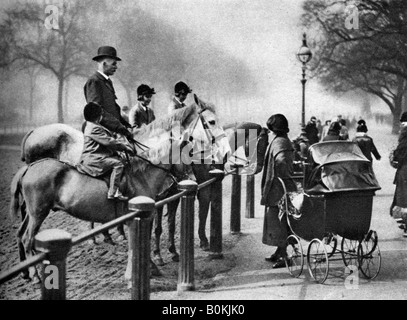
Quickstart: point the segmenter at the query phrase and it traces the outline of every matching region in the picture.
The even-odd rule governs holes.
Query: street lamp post
[[[312,57],[312,53],[310,49],[308,47],[306,41],[306,35],[304,32],[303,37],[303,43],[298,52],[297,55],[298,60],[302,63],[302,77],[301,81],[302,85],[302,126],[305,126],[305,85],[307,81],[305,77],[306,65],[311,59]]]

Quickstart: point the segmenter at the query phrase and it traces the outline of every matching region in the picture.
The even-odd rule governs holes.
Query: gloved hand
[[[123,135],[128,139],[131,140],[129,139],[133,139],[133,137],[131,133],[126,129],[125,128],[121,128],[118,130],[118,134],[119,133]]]

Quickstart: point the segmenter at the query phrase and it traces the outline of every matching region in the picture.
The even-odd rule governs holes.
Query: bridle
[[[189,155],[192,159],[195,155],[199,154],[203,154],[207,151],[210,150],[211,158],[211,163],[213,166],[216,162],[215,159],[214,146],[218,140],[219,140],[225,137],[225,134],[223,134],[216,136],[214,134],[205,118],[203,117],[202,113],[207,110],[207,108],[202,106],[199,102],[198,104],[201,109],[198,113],[198,116],[193,127],[189,138],[189,142],[192,143],[193,141],[193,134],[196,128],[199,121],[200,121],[204,130],[207,139],[211,142],[210,145],[210,149],[201,150],[199,151],[193,152],[193,149],[190,150]],[[203,160],[201,157],[201,165]],[[194,163],[195,162],[190,163],[193,165]]]

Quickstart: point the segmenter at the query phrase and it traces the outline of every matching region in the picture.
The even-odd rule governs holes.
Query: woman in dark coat
[[[407,225],[407,157],[407,112],[404,112],[400,119],[401,125],[400,134],[398,140],[398,144],[396,148],[393,153],[392,165],[396,167],[397,169],[393,183],[397,186],[396,187],[392,205],[391,206],[391,215],[395,218],[402,218],[404,223],[404,237],[407,237],[407,231],[405,226]]]
[[[367,135],[367,131],[368,131],[366,124],[362,123],[360,124],[359,124],[356,130],[357,131],[355,136],[352,141],[357,143],[362,152],[369,161],[373,162],[372,153],[376,159],[376,160],[380,160],[381,156],[376,147],[371,137]]]
[[[270,117],[267,122],[267,127],[271,130],[274,135],[266,153],[265,164],[261,184],[261,205],[265,206],[263,234],[262,242],[267,245],[278,247],[276,252],[265,260],[273,263],[273,268],[285,267],[286,247],[286,242],[289,230],[285,217],[279,217],[279,209],[278,204],[285,193],[278,177],[284,181],[287,191],[296,191],[296,184],[292,178],[294,150],[292,144],[287,135],[289,131],[288,122],[284,115],[280,114],[275,114]]]
[[[323,141],[327,141],[342,140],[341,136],[340,135],[341,125],[339,122],[333,121],[335,122],[331,122],[327,135],[321,140]]]

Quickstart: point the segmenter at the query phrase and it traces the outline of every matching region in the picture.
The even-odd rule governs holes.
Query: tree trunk
[[[401,108],[395,108],[395,109],[393,113],[392,133],[393,134],[398,134],[400,127],[400,123],[399,121],[401,113]]]
[[[66,83],[64,87],[63,102],[63,114],[67,115],[67,121],[69,122],[68,112],[69,112],[68,106],[69,102],[69,92],[70,82],[69,78],[67,78]]]
[[[127,99],[128,106],[130,110],[133,107],[132,98],[131,92],[132,90],[126,86],[124,86],[126,91]]]
[[[28,121],[28,122],[32,123],[33,119],[33,108],[34,102],[33,104],[34,96],[35,85],[35,81],[31,76],[30,79],[30,86],[29,103],[29,109],[28,116],[29,114]]]
[[[64,80],[62,76],[58,77],[58,99],[57,106],[58,110],[57,115],[57,119],[58,123],[64,123],[63,106],[63,94],[64,84]]]
[[[403,98],[405,91],[404,89],[405,85],[405,81],[403,78],[399,77],[398,78],[397,92],[394,100],[393,121],[392,130],[392,134],[398,134],[400,129],[400,121],[399,123],[400,116],[402,112],[403,106]]]

